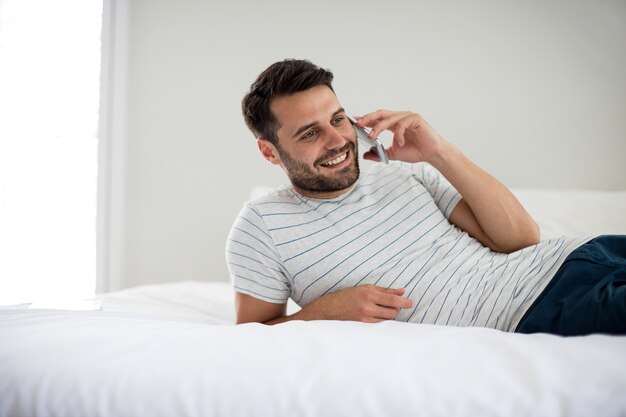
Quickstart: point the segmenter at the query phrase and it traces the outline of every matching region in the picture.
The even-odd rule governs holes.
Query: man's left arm
[[[452,211],[449,220],[454,224],[493,250],[499,252],[509,253],[537,243],[540,237],[539,227],[511,192],[502,184],[468,159],[454,145],[448,144],[443,152],[429,161],[459,192],[463,198]]]
[[[539,228],[512,193],[502,184],[467,158],[453,145],[444,140],[419,114],[408,112],[397,112],[380,110],[369,114],[358,120],[359,125],[372,127],[371,137],[377,137],[383,130],[390,130],[395,134],[392,144],[387,150],[389,158],[412,163],[427,162],[433,166],[456,188],[463,198],[452,211],[449,221],[495,251],[509,253],[539,242]],[[366,154],[366,158],[375,159],[374,155]]]

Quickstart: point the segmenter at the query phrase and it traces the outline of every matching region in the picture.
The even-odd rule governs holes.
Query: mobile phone
[[[353,126],[356,132],[357,138],[361,144],[367,149],[377,154],[381,162],[382,162],[388,165],[389,161],[383,146],[379,139],[372,139],[368,137],[369,129],[364,128],[360,127],[356,124],[356,120],[350,116],[347,116],[348,119]]]

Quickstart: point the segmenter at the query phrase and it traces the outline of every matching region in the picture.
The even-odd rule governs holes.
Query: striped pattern
[[[539,244],[507,255],[493,252],[447,221],[450,214],[462,196],[432,167],[426,163],[412,165],[395,162],[388,165],[377,165],[366,175],[361,177],[349,192],[337,198],[324,200],[304,198],[287,187],[245,205],[232,228],[227,245],[227,260],[236,291],[273,303],[285,303],[291,296],[301,307],[324,295],[340,289],[369,283],[392,288],[406,287],[406,295],[414,300],[414,308],[402,310],[396,319],[402,321],[463,326],[482,326],[512,331],[534,300],[547,284],[567,255],[590,238],[563,238],[545,241]]]

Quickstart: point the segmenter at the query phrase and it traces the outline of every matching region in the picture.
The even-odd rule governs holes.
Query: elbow
[[[265,325],[270,325],[274,324],[275,319],[271,319],[264,321],[257,319],[244,319],[236,318],[235,323],[235,325],[239,325],[246,324],[255,323]]]
[[[525,225],[523,229],[516,233],[517,239],[511,240],[509,244],[505,246],[500,246],[492,249],[498,252],[507,253],[511,253],[539,243],[540,241],[540,227],[535,221],[531,219],[529,224]]]
[[[519,249],[526,247],[535,245],[540,242],[540,228],[538,224],[531,218],[529,220],[529,224],[525,227],[523,235],[522,244],[523,246]]]
[[[533,229],[531,238],[532,242],[528,246],[539,244],[541,240],[541,236],[540,227],[534,220],[531,220]]]

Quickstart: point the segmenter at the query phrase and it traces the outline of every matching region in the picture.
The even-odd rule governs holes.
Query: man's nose
[[[337,128],[331,127],[328,131],[326,138],[325,147],[328,149],[334,149],[339,148],[345,145],[346,139]]]

